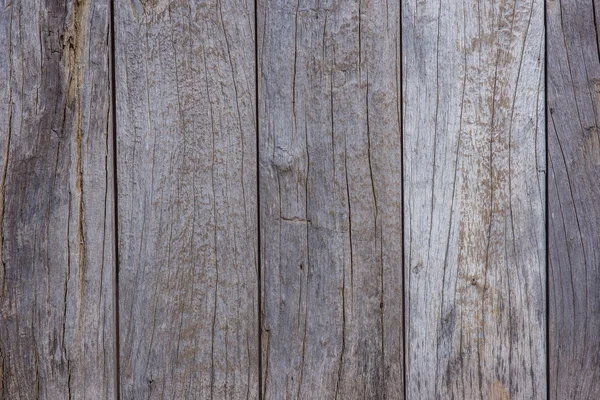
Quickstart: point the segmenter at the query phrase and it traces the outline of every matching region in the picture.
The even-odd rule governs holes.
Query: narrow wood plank
[[[600,70],[597,23],[600,2],[592,0],[574,0],[560,1],[550,0],[545,3],[547,8],[548,100],[548,165],[549,171],[548,194],[549,220],[549,295],[550,317],[549,353],[550,371],[550,399],[600,399],[600,185],[598,179],[600,175],[600,141],[598,127],[600,123]]]
[[[0,4],[0,112],[0,313],[0,399],[20,399],[115,398],[116,357],[115,336],[113,174],[109,53],[109,4],[108,0],[47,2],[28,0],[12,0]]]
[[[160,1],[117,0],[116,17],[117,100],[119,227],[119,289],[122,399],[150,398],[245,399],[258,397],[258,281],[255,89],[254,3],[246,0]]]
[[[403,399],[401,143],[400,122],[400,6],[398,2],[371,1],[308,1],[290,2],[259,0],[259,90],[260,188],[263,319],[262,334],[263,396],[265,400],[290,398],[313,399]]]
[[[403,45],[405,228],[407,295],[407,397],[417,399],[541,399],[546,397],[545,308],[545,208],[544,37],[543,2],[539,0],[466,0],[462,2],[415,2],[403,0]]]

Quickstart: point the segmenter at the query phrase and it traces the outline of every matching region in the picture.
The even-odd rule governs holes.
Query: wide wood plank
[[[112,139],[109,53],[109,1],[54,1],[12,0],[0,4],[0,199],[0,399],[115,399],[116,351],[114,276],[113,150]]]
[[[246,0],[160,1],[116,0],[116,53],[118,158],[120,355],[121,391],[123,399],[157,398],[237,399],[258,398],[258,280],[255,88],[254,3]]]
[[[403,69],[405,229],[405,264],[407,307],[407,397],[415,399],[541,399],[546,397],[545,306],[545,203],[544,46],[543,2],[539,0],[481,0],[418,2],[403,0]]]
[[[402,254],[402,215],[400,105],[400,8],[397,2],[371,1],[290,1],[258,0],[260,195],[263,316],[262,337],[263,399],[403,399]]]
[[[549,171],[548,194],[549,220],[549,296],[550,318],[549,352],[550,372],[550,399],[600,399],[600,182],[600,140],[599,136],[600,112],[600,70],[597,23],[600,2],[592,0],[573,0],[561,1],[549,0],[546,4],[547,9],[548,99],[548,165]]]

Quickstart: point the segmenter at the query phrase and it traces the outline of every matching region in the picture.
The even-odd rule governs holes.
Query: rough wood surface
[[[549,171],[548,194],[549,220],[549,295],[550,317],[549,353],[550,369],[550,399],[600,399],[600,182],[600,141],[598,128],[600,121],[600,70],[597,23],[600,2],[591,0],[572,0],[562,1],[548,0],[547,4],[548,104],[548,167]]]
[[[403,387],[401,150],[400,115],[400,3],[377,1],[310,1],[288,2],[260,0],[258,4],[260,188],[263,318],[262,335],[263,399],[403,399]]]
[[[258,398],[258,314],[257,213],[254,18],[254,3],[246,0],[174,1],[142,1],[116,0],[116,47],[119,225],[119,282],[121,394],[123,399],[158,398],[238,399]]]
[[[446,2],[415,2],[403,0],[403,66],[405,230],[407,320],[407,397],[414,399],[541,399],[546,397],[545,324],[545,197],[544,54],[543,2],[519,0]]]
[[[0,218],[0,399],[110,399],[115,397],[115,372],[114,235],[111,108],[109,64],[109,9],[107,0],[42,2],[30,0],[12,0],[0,4]]]

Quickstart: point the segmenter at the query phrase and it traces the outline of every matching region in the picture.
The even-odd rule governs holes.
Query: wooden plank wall
[[[119,0],[115,11],[116,45],[117,154],[119,235],[119,312],[121,393],[125,399],[150,398],[239,399],[258,397],[258,283],[256,137],[255,93],[254,6],[242,0],[197,2],[183,0],[153,3]]]
[[[547,72],[548,120],[548,196],[549,218],[548,233],[549,247],[549,339],[550,399],[600,399],[600,144],[599,130],[600,118],[600,53],[597,20],[600,16],[600,3],[595,0],[572,0],[561,2],[552,0],[547,3],[547,34],[548,68]]]
[[[460,2],[357,0],[4,0],[0,9],[0,182],[0,399],[410,399],[600,399],[600,141],[600,60],[597,0],[465,0]]]
[[[263,344],[263,394],[265,399],[302,398],[397,398],[403,394],[402,294],[402,215],[400,107],[400,8],[398,3],[346,1],[315,4],[309,1],[292,2],[258,1],[258,21],[259,115],[261,227]]]
[[[105,0],[49,2],[23,0],[5,2],[0,8],[0,46],[3,55],[0,59],[0,255],[2,266],[0,274],[0,399],[21,399],[114,398],[116,391],[115,257],[114,246],[112,107],[110,88],[109,2]]]
[[[406,319],[407,397],[416,399],[485,398],[543,399],[546,395],[545,322],[545,155],[544,94],[544,11],[541,0],[528,1],[507,1],[403,3],[403,38],[404,144]]]

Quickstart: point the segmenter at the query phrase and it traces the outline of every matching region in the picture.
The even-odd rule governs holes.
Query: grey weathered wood
[[[0,4],[0,199],[0,399],[115,399],[116,349],[114,285],[115,261],[114,252],[113,173],[109,52],[109,2],[105,0],[89,1],[52,1],[12,0]]]
[[[257,213],[254,18],[254,3],[245,0],[175,1],[139,1],[117,0],[116,5],[116,47],[119,225],[119,281],[121,394],[124,399],[155,398],[239,399],[258,398],[258,314]]]
[[[547,2],[548,106],[548,165],[549,171],[548,194],[549,220],[549,295],[550,317],[549,353],[550,369],[550,399],[600,399],[600,143],[598,127],[600,123],[600,70],[597,23],[600,2],[590,0],[569,0],[560,2],[552,0]]]
[[[288,2],[260,0],[258,4],[260,188],[263,318],[262,334],[263,396],[265,400],[291,398],[314,399],[403,399],[403,386],[401,149],[400,116],[400,8],[398,2],[368,1],[312,1]]]
[[[416,2],[403,0],[403,66],[405,230],[407,321],[407,397],[415,399],[541,399],[546,397],[545,324],[545,197],[544,54],[543,1],[496,1],[486,0]]]

